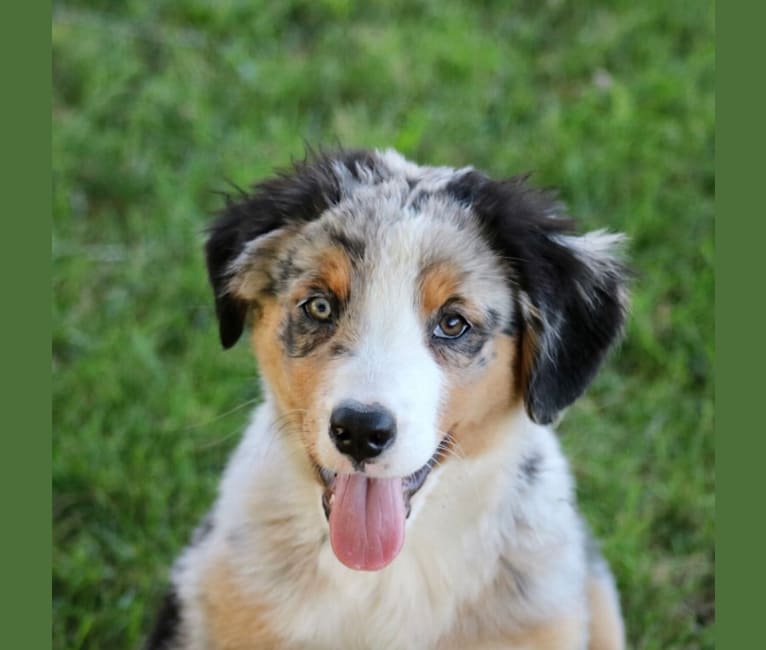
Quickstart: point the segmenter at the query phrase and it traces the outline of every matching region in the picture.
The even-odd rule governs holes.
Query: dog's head
[[[529,188],[521,177],[497,182],[471,169],[420,167],[392,152],[353,151],[316,156],[253,188],[252,192],[231,201],[211,229],[206,248],[209,276],[214,289],[222,346],[229,348],[239,339],[249,318],[252,323],[252,341],[262,374],[281,417],[290,422],[325,486],[324,501],[334,550],[341,561],[354,568],[375,569],[387,565],[400,550],[410,496],[424,483],[432,465],[455,445],[463,456],[488,452],[493,425],[514,409],[525,409],[531,419],[547,425],[584,391],[621,329],[627,304],[623,268],[615,254],[621,238],[600,231],[578,236],[552,196]]]

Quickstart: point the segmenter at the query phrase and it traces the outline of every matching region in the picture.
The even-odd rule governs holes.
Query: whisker
[[[217,436],[210,440],[202,441],[195,445],[195,449],[200,450],[212,448],[220,445],[235,437],[241,436],[243,430],[239,427],[222,436]]]
[[[437,450],[446,457],[453,457],[460,460],[465,460],[466,456],[459,443],[452,435],[450,432],[438,431],[443,436],[437,447]]]
[[[257,397],[246,401],[228,410],[205,421],[190,425],[183,429],[181,433],[186,433],[207,426],[224,418],[246,407],[259,402],[261,398]]]

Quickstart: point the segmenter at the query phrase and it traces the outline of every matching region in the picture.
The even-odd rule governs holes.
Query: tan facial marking
[[[440,262],[430,266],[424,271],[421,281],[421,307],[424,318],[428,318],[448,300],[458,294],[461,285],[459,271],[448,262]]]
[[[518,363],[516,364],[516,385],[526,391],[529,385],[536,360],[538,352],[538,335],[536,331],[532,326],[529,325],[524,327],[517,340],[517,355]]]
[[[525,295],[521,297],[521,308],[524,324],[517,338],[517,358],[515,380],[520,394],[526,392],[529,386],[539,350],[539,331],[542,321],[542,316],[538,308],[533,305]]]
[[[289,401],[290,388],[285,365],[285,359],[282,353],[278,333],[282,317],[282,309],[274,299],[262,302],[258,311],[257,320],[252,329],[252,346],[258,362],[260,371],[266,378],[274,392],[280,407],[284,408]]]
[[[327,287],[339,300],[344,301],[348,298],[350,292],[352,268],[348,256],[340,249],[334,247],[323,252],[319,265],[319,277]]]
[[[505,335],[499,335],[486,350],[490,358],[484,372],[474,380],[463,382],[459,373],[451,376],[447,404],[440,421],[440,427],[442,431],[451,433],[457,447],[457,453],[464,456],[476,456],[491,448],[495,441],[492,422],[507,412],[517,399],[513,376],[513,366],[515,362],[514,339]]]
[[[219,564],[212,569],[205,578],[203,587],[200,591],[203,605],[210,631],[211,650],[249,650],[253,648],[275,649],[283,646],[267,620],[268,608],[261,602],[251,596],[244,593],[234,578],[232,570],[224,564]]]
[[[328,359],[323,355],[310,355],[298,358],[288,357],[284,352],[279,336],[279,332],[284,316],[284,308],[274,300],[270,300],[263,304],[258,320],[254,325],[252,335],[252,344],[261,372],[271,388],[280,411],[297,426],[304,436],[304,442],[312,452],[315,441],[305,440],[306,432],[314,430],[313,425],[316,421],[315,407],[318,392],[323,384],[323,378],[327,370]]]

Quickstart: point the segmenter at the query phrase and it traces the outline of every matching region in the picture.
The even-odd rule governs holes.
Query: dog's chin
[[[322,505],[329,524],[331,545],[336,556],[343,564],[352,569],[372,571],[382,569],[395,559],[403,545],[405,522],[411,511],[411,498],[422,488],[435,464],[440,460],[441,444],[432,457],[420,468],[407,476],[390,478],[375,478],[363,472],[339,474],[317,465],[318,474],[323,484]]]

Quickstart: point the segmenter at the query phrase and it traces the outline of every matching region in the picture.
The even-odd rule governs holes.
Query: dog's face
[[[332,545],[340,561],[355,569],[378,569],[388,564],[401,548],[410,499],[427,478],[431,467],[455,447],[460,456],[489,453],[494,422],[515,408],[525,408],[532,418],[546,424],[583,391],[622,325],[625,302],[621,267],[610,250],[618,238],[600,233],[574,237],[570,222],[557,216],[558,206],[545,195],[528,189],[519,179],[498,183],[470,170],[417,167],[394,153],[355,152],[319,157],[254,188],[254,193],[230,204],[211,232],[206,251],[224,346],[234,345],[250,316],[253,344],[263,377],[288,430],[299,433],[291,442],[306,452],[324,486],[323,504],[329,520]]]

